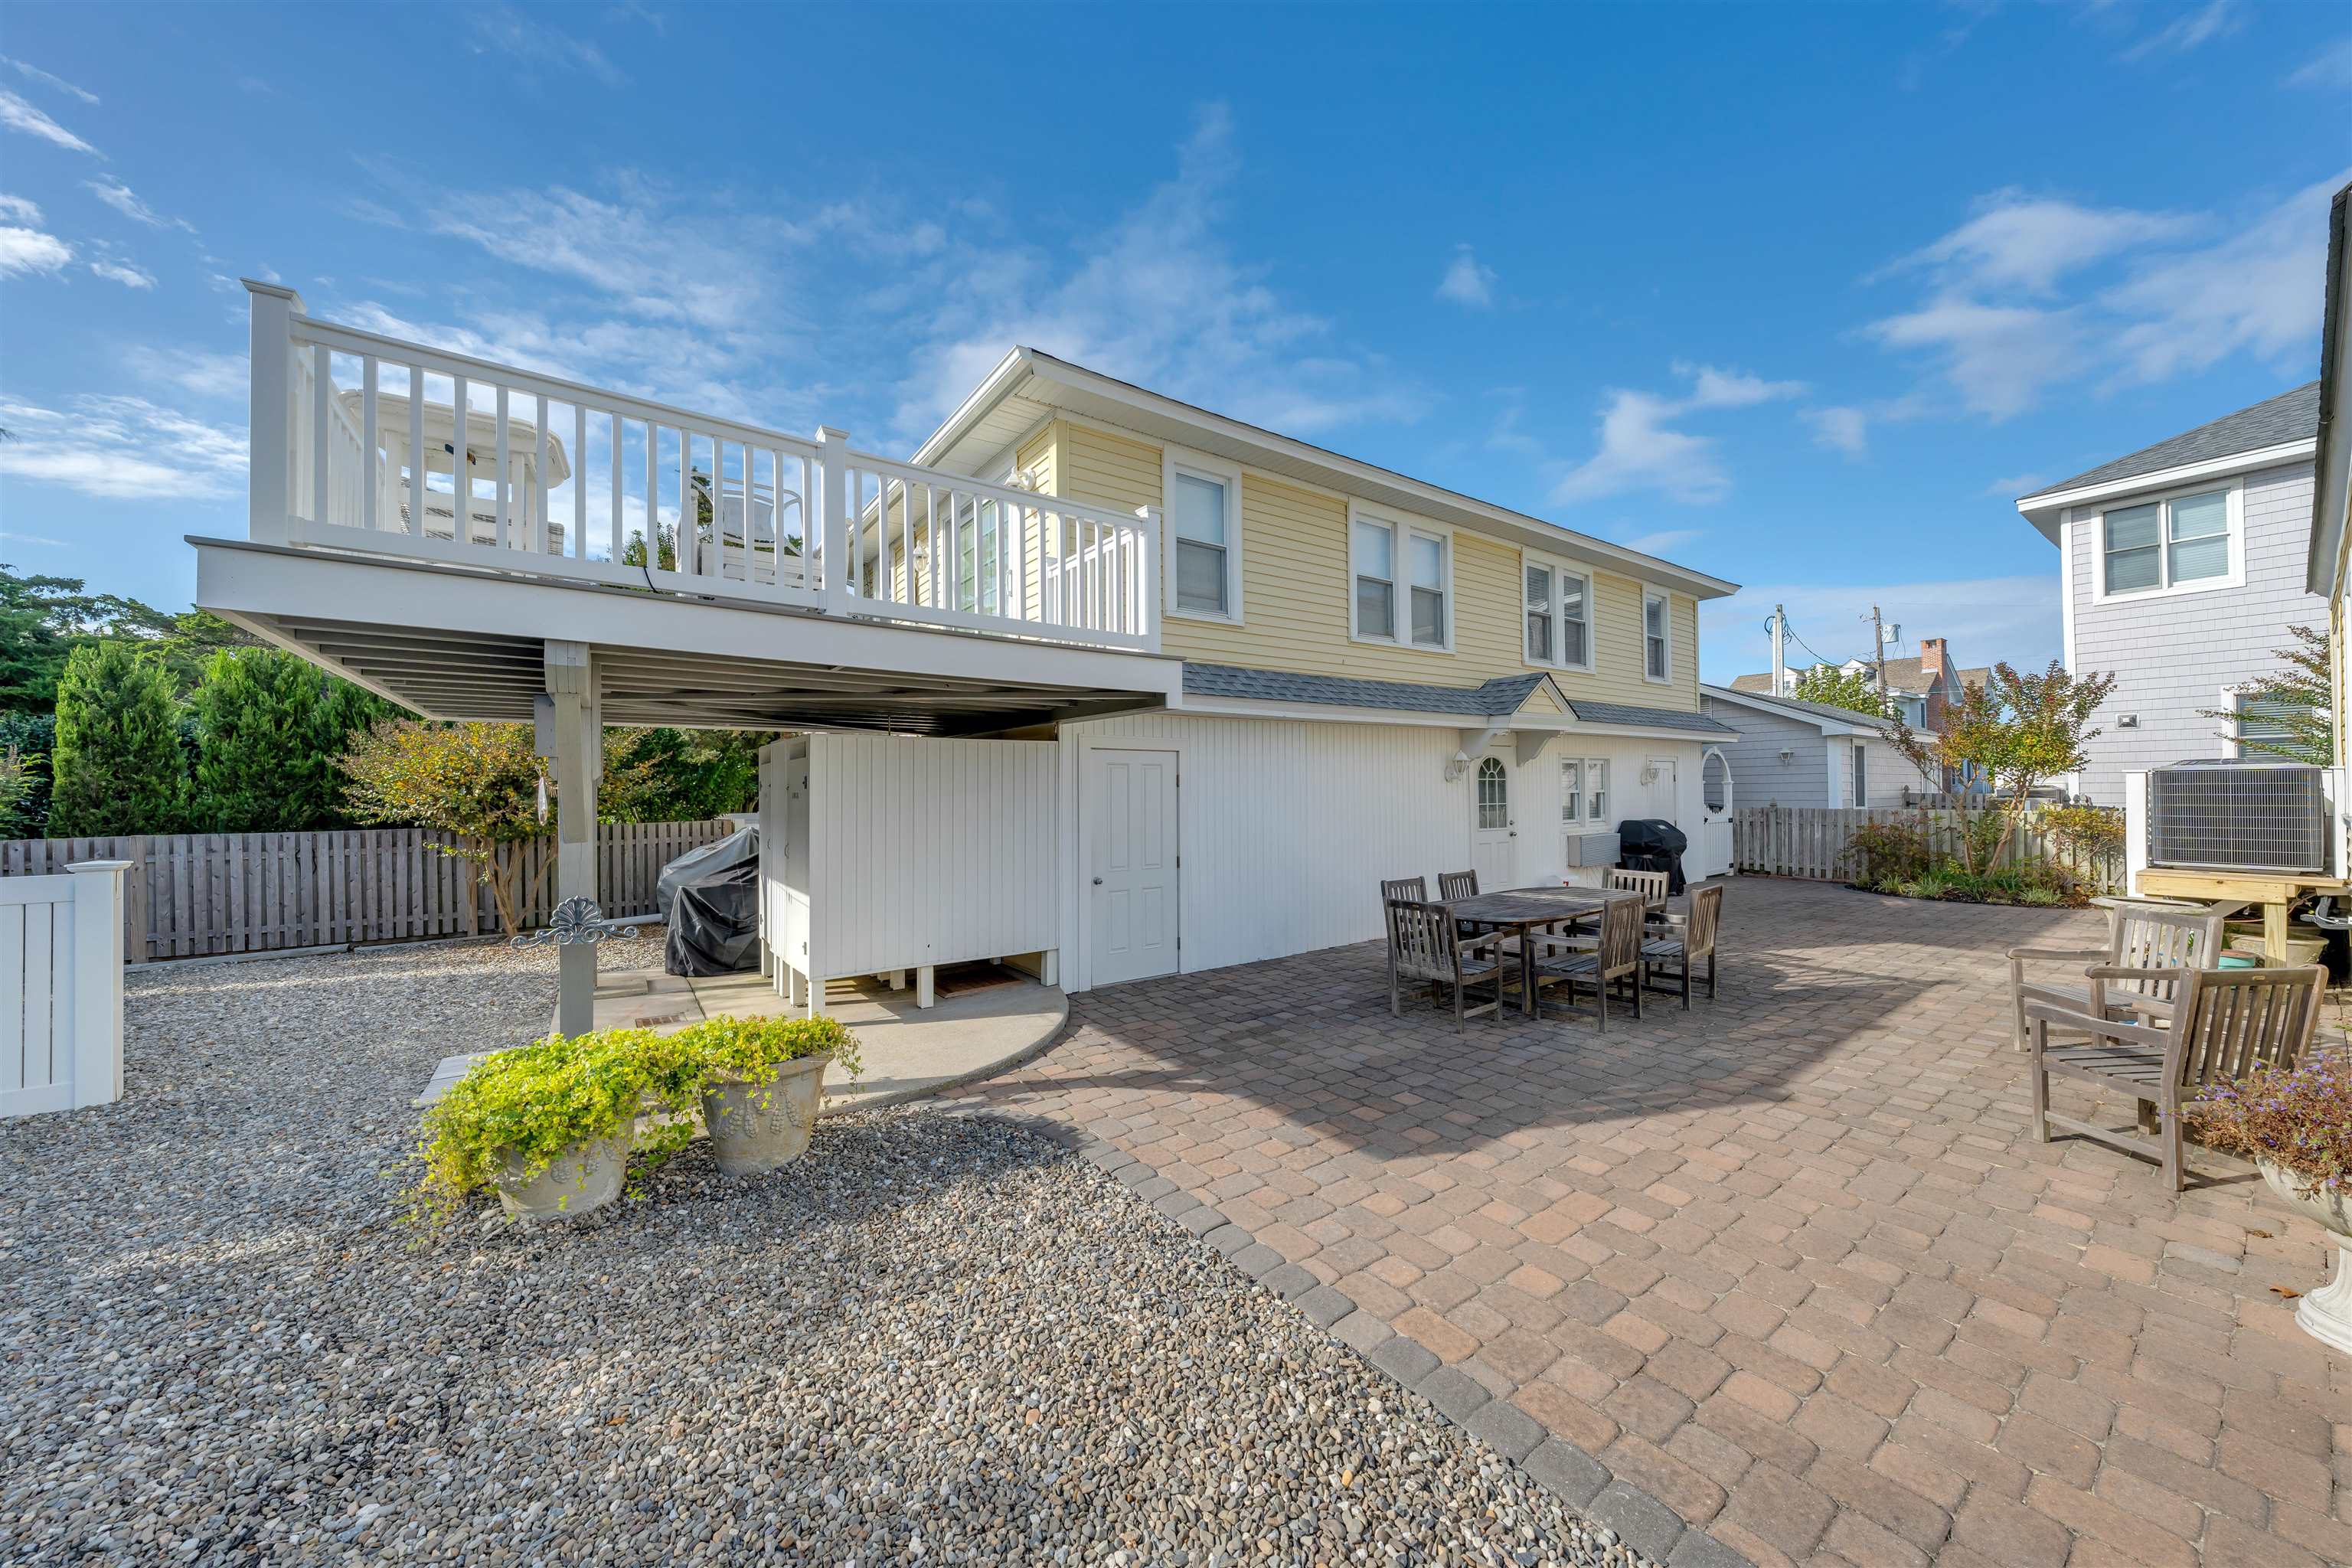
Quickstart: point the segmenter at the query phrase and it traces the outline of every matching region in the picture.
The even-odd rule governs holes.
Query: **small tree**
[[[509,935],[519,931],[525,902],[521,895],[522,844],[544,832],[538,812],[544,774],[528,726],[481,722],[439,725],[387,719],[362,734],[340,764],[351,782],[344,798],[352,816],[361,821],[435,828],[455,835],[457,844],[443,851],[479,866],[479,880],[490,888],[502,929]]]
[[[2286,628],[2296,645],[2274,650],[2273,657],[2283,668],[2230,689],[2268,710],[2256,714],[2242,708],[2233,710],[2200,710],[2200,716],[2225,721],[2230,727],[2223,736],[2243,750],[2263,752],[2324,767],[2334,764],[2335,739],[2332,713],[2332,647],[2327,631],[2294,624]],[[2247,736],[2244,724],[2253,717],[2283,732],[2273,735]]]
[[[1888,708],[1866,671],[1849,671],[1824,664],[1816,664],[1801,674],[1790,694],[1798,700],[1842,708],[1878,717],[1885,717]]]
[[[12,744],[0,752],[0,839],[33,837],[30,827],[31,807],[43,779],[35,770],[44,758],[26,758]]]
[[[1899,752],[1930,779],[1973,767],[1987,781],[1999,816],[1997,831],[1964,836],[1969,873],[1981,877],[1997,863],[2030,808],[2033,792],[2051,779],[2085,767],[2087,742],[2101,731],[2088,726],[2091,716],[2114,688],[2112,673],[2075,677],[2056,660],[2039,675],[2021,675],[2007,663],[1994,665],[1984,686],[1967,688],[1945,710],[1940,729],[1921,734],[1896,718],[1889,736]]]
[[[179,736],[177,706],[163,669],[122,642],[109,641],[79,646],[69,657],[59,678],[49,831],[61,837],[178,831],[185,813],[186,780]]]

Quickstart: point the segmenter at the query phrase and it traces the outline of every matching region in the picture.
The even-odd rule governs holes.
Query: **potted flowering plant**
[[[2334,1348],[2352,1354],[2352,1058],[2324,1055],[2284,1072],[2261,1068],[2243,1085],[2211,1084],[2184,1111],[2185,1119],[2209,1147],[2253,1160],[2274,1194],[2336,1236],[2339,1256],[2335,1277],[2326,1286],[2302,1297],[2296,1321],[2307,1332]]]
[[[509,1217],[535,1220],[579,1216],[604,1206],[620,1194],[633,1144],[648,1162],[657,1162],[690,1142],[701,1087],[697,1059],[677,1039],[641,1028],[546,1039],[486,1058],[429,1108],[424,1115],[423,1173],[412,1194],[419,1219],[448,1221],[479,1191],[495,1191]],[[649,1112],[647,1128],[639,1134],[638,1119]]]
[[[805,1150],[821,1101],[825,1068],[836,1063],[852,1078],[863,1070],[856,1040],[834,1017],[714,1017],[687,1027],[675,1039],[695,1065],[704,1123],[719,1169],[730,1176],[764,1173],[792,1162]]]

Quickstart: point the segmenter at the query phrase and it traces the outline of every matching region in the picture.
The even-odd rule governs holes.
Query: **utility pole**
[[[1874,604],[1870,616],[1874,632],[1873,678],[1877,695],[1883,704],[1885,700],[1885,690],[1884,678],[1884,656],[1885,637],[1879,605]]]
[[[1770,620],[1772,656],[1772,680],[1771,694],[1776,698],[1787,695],[1786,685],[1785,638],[1785,613],[1783,605],[1777,604]]]

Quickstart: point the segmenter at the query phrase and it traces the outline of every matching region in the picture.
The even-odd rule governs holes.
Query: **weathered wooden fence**
[[[424,828],[386,828],[287,834],[226,834],[36,839],[0,843],[0,877],[61,873],[68,863],[111,858],[131,861],[123,899],[124,952],[130,961],[494,933],[499,930],[496,905],[477,862],[453,855],[455,836]],[[658,871],[669,859],[733,831],[728,820],[599,825],[599,899],[608,917],[650,914]],[[544,922],[552,900],[551,835],[507,848],[523,858],[520,884],[526,925]]]
[[[1905,808],[1820,808],[1771,805],[1734,809],[1734,865],[1740,871],[1823,879],[1850,880],[1859,869],[1847,851],[1854,831],[1864,825],[1900,825],[1925,830],[1932,848],[1940,858],[1960,860],[1969,819],[1983,814],[1978,810]],[[2039,829],[2030,813],[2025,825],[2011,836],[1998,867],[2013,869],[2042,862],[2056,866],[2094,892],[2121,891],[2126,878],[2123,854],[2083,855],[2062,849]]]

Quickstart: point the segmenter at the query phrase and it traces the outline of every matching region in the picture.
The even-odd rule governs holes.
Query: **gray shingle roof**
[[[1493,679],[1474,689],[1337,677],[1186,661],[1183,688],[1188,695],[1454,714],[1470,718],[1504,718],[1517,712],[1546,676],[1540,672]],[[1689,731],[1701,733],[1735,733],[1729,727],[1701,713],[1573,699],[1569,705],[1579,721]]]
[[[2021,501],[2087,486],[2101,484],[2313,437],[2316,430],[2320,384],[2315,381],[2126,456],[2023,497]]]
[[[1891,728],[1891,721],[1874,715],[1837,706],[1787,697],[1773,697],[1763,691],[1741,691],[1740,696],[1753,699],[1759,705],[1786,710],[1797,717],[1811,716],[1847,725],[1874,724],[1881,728]]]

